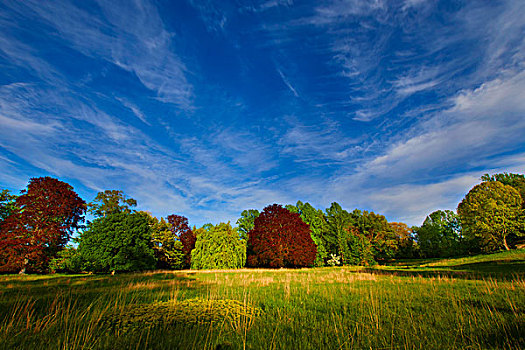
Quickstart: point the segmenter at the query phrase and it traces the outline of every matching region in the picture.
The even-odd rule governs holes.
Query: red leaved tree
[[[186,217],[173,214],[167,217],[168,223],[171,225],[170,229],[175,237],[179,239],[183,246],[183,251],[185,259],[185,263],[186,267],[191,266],[191,252],[195,247],[196,240],[196,236],[191,229],[188,224],[188,220]]]
[[[27,269],[34,271],[44,271],[50,258],[55,256],[57,252],[63,248],[69,240],[74,230],[78,228],[83,221],[86,208],[86,204],[73,190],[72,186],[66,183],[50,177],[30,178],[28,186],[16,200],[16,206],[18,210],[14,212],[5,219],[0,228],[0,272],[13,272],[18,271],[23,274]]]
[[[247,265],[255,267],[259,266],[276,267],[299,267],[312,266],[316,257],[317,248],[311,237],[309,225],[303,222],[299,214],[291,212],[276,203],[272,205],[267,206],[255,220],[254,227],[248,234]]]

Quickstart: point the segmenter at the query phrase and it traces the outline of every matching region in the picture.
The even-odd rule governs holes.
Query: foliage
[[[104,217],[113,213],[122,212],[127,213],[131,213],[131,208],[137,206],[137,202],[134,198],[129,198],[120,190],[106,190],[103,192],[99,192],[95,198],[92,202],[88,204],[89,212],[96,217]]]
[[[56,257],[50,260],[49,265],[49,271],[52,273],[62,272],[71,273],[76,273],[82,271],[82,262],[76,248],[72,246],[68,245],[62,250],[58,252]]]
[[[397,246],[396,258],[413,258],[417,255],[416,248],[416,244],[414,240],[413,234],[413,230],[404,223],[398,222],[391,222],[389,224],[394,233],[395,236],[398,243]]]
[[[427,216],[421,227],[417,228],[415,232],[416,238],[419,244],[420,254],[424,257],[430,258],[433,257],[448,257],[461,255],[464,251],[463,245],[465,244],[462,236],[460,223],[458,215],[449,210],[438,210]]]
[[[180,269],[184,268],[184,256],[182,243],[180,241],[173,233],[169,223],[164,220],[164,218],[158,219],[147,213],[149,217],[151,230],[152,230],[152,237],[153,247],[157,261],[157,268],[162,269]]]
[[[1,191],[0,189],[0,225],[8,216],[17,211],[16,200],[17,196],[15,195],[10,194],[10,191],[6,189],[2,189]]]
[[[239,232],[242,239],[247,240],[248,238],[248,232],[252,230],[254,227],[254,222],[256,218],[260,215],[259,211],[254,209],[248,209],[250,210],[246,210],[242,211],[241,216],[237,221],[236,223],[238,227]]]
[[[79,228],[84,219],[86,204],[73,190],[72,186],[66,183],[50,177],[31,178],[26,191],[22,191],[22,195],[16,198],[15,205],[21,209],[11,213],[2,223],[0,234],[0,270],[7,272],[25,272],[26,268],[32,271],[45,271],[49,260],[66,245],[72,233]]]
[[[519,192],[522,199],[522,209],[525,210],[525,175],[521,174],[505,173],[501,173],[499,174],[495,174],[491,176],[488,174],[483,175],[481,179],[486,182],[491,181],[497,181],[514,188]],[[521,228],[523,229],[518,229],[518,231],[512,232],[507,236],[507,241],[510,246],[515,245],[518,243],[524,243],[521,237],[525,237],[525,227]]]
[[[488,174],[484,174],[481,178],[482,181],[487,182],[492,182],[496,181],[500,182],[505,185],[511,186],[517,190],[522,198],[522,208],[525,208],[525,175],[521,174],[505,173],[501,173],[499,174],[495,174],[491,176]]]
[[[472,188],[466,196],[458,206],[458,212],[463,229],[463,233],[466,237],[478,240],[481,248],[485,251],[495,251],[503,248],[510,249],[505,238],[512,232],[519,234],[523,233],[524,220],[522,208],[522,199],[518,191],[512,187],[498,181],[494,182],[484,182]]]
[[[246,240],[240,239],[237,230],[232,228],[229,222],[227,223],[221,223],[212,227],[208,230],[204,229],[198,232],[195,247],[192,252],[191,265],[192,269],[230,269],[241,268],[244,266],[246,258]]]
[[[290,205],[286,207],[289,211],[298,213],[303,221],[304,222],[309,225],[311,237],[315,244],[316,244],[317,250],[316,258],[314,264],[316,266],[324,266],[326,261],[328,258],[328,252],[326,247],[325,236],[327,225],[325,216],[322,210],[315,209],[311,204],[298,201],[294,207]]]
[[[83,268],[88,271],[99,272],[108,272],[113,271],[120,272],[137,271],[153,269],[156,264],[155,254],[152,241],[152,231],[149,218],[143,213],[135,213],[115,212],[99,218],[89,224],[88,229],[80,234],[78,252],[83,262]]]
[[[376,260],[389,260],[395,257],[398,249],[398,240],[395,232],[384,216],[373,212],[355,210],[352,214],[354,219],[354,226],[358,229],[359,233],[369,240],[373,248],[373,255]]]
[[[191,251],[195,248],[196,236],[188,224],[188,219],[183,216],[172,214],[167,217],[168,222],[171,226],[170,229],[174,237],[175,237],[181,242],[182,246],[182,251],[184,255],[184,266],[188,268],[191,266]]]
[[[247,262],[249,266],[288,267],[301,267],[313,265],[316,257],[316,247],[310,235],[310,229],[308,225],[304,223],[298,213],[292,213],[278,204],[267,206],[255,220],[254,227],[249,233],[247,256]]]
[[[352,216],[337,203],[333,202],[330,207],[326,209],[326,232],[323,236],[325,243],[326,250],[330,253],[340,256],[342,264],[345,265],[351,264],[351,247],[349,247],[348,242],[350,233],[349,228],[352,224]]]

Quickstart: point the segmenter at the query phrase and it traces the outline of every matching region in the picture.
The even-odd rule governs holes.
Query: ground
[[[344,267],[306,269],[246,269],[230,271],[165,271],[114,275],[80,275],[0,276],[0,347],[23,349],[53,348],[82,349],[132,348],[177,349],[364,349],[448,349],[525,348],[525,249],[459,259],[398,261],[390,265],[370,268]]]

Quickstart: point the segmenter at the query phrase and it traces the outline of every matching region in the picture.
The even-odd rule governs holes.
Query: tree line
[[[16,196],[4,189],[0,191],[0,273],[47,272],[93,272],[102,273],[165,269],[230,269],[246,267],[301,267],[347,265],[372,265],[396,259],[443,257],[458,256],[513,248],[520,245],[525,234],[525,175],[519,174],[483,175],[481,183],[472,188],[458,206],[457,211],[439,210],[429,214],[420,227],[411,227],[399,222],[388,222],[385,216],[367,211],[356,210],[348,212],[335,202],[324,210],[300,201],[293,205],[272,204],[262,210],[250,209],[242,211],[235,227],[229,223],[206,224],[201,227],[191,227],[184,216],[174,214],[159,219],[147,212],[134,210],[138,202],[117,189],[99,192],[90,204],[81,199],[71,185],[51,177],[31,178],[26,189]],[[91,221],[84,221],[88,212],[95,218]]]

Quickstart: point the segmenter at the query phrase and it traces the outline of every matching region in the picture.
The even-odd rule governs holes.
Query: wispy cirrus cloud
[[[44,20],[47,26],[58,32],[59,39],[66,39],[73,48],[90,57],[108,61],[127,71],[134,73],[145,87],[155,92],[159,100],[175,104],[184,110],[192,110],[192,86],[186,78],[187,67],[175,53],[172,41],[174,33],[167,31],[155,5],[145,0],[131,3],[124,1],[97,1],[98,8],[87,9],[69,1],[31,1],[9,4],[11,10],[16,12],[21,20]]]

